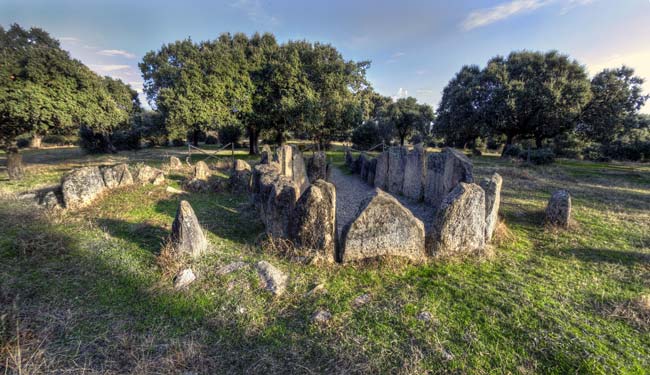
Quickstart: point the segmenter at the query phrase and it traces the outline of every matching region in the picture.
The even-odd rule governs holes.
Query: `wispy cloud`
[[[118,71],[127,70],[131,68],[132,67],[128,65],[110,64],[90,64],[89,67],[96,72],[103,75]]]
[[[129,52],[124,50],[114,49],[108,49],[106,50],[101,50],[97,52],[98,55],[107,56],[120,56],[125,57],[131,59],[135,58],[135,55]]]
[[[406,55],[406,53],[399,51],[394,53],[393,53],[389,59],[387,61],[388,64],[394,63],[400,58]]]
[[[61,42],[78,42],[79,40],[78,38],[74,37],[61,37],[57,39]]]
[[[594,0],[511,0],[490,8],[482,9],[473,11],[465,18],[461,24],[462,29],[467,31],[501,21],[520,14],[530,13],[540,8],[553,4],[562,4],[560,14],[565,14],[570,10],[577,6],[590,4]]]
[[[408,97],[408,90],[400,87],[398,90],[396,95],[392,96],[391,97],[393,101],[396,101],[397,99],[406,98]]]
[[[263,23],[272,25],[276,25],[280,22],[276,17],[268,13],[264,8],[262,4],[261,0],[237,0],[230,5],[234,8],[242,10],[248,17],[252,21],[256,23]]]

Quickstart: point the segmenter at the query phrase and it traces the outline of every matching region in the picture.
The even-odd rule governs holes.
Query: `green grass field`
[[[550,373],[641,374],[650,372],[650,164],[608,164],[563,160],[549,167],[528,167],[492,156],[473,157],[476,175],[480,178],[497,171],[503,176],[501,219],[492,259],[414,263],[392,259],[361,265],[304,265],[263,246],[263,227],[246,197],[222,193],[175,195],[165,192],[166,186],[179,187],[184,175],[169,175],[167,185],[135,187],[112,192],[85,210],[63,214],[46,213],[15,198],[16,193],[56,183],[65,170],[87,163],[145,162],[159,166],[171,152],[184,153],[184,148],[127,152],[109,156],[85,156],[75,149],[32,151],[24,156],[30,166],[26,180],[19,182],[0,181],[0,368],[2,373],[334,373],[426,373],[519,374]],[[159,255],[180,199],[190,201],[211,242],[211,251],[199,259],[165,263]],[[288,292],[276,299],[262,289],[251,266],[219,278],[215,270],[237,259],[252,263],[264,258],[289,274]],[[552,190],[566,187],[573,195],[575,225],[568,232],[543,227],[543,210]],[[172,289],[173,272],[183,266],[191,266],[199,278],[186,292]],[[325,325],[312,324],[309,317],[318,309],[331,311],[333,318]],[[355,308],[352,301],[363,294],[370,294],[370,302]],[[341,151],[329,153],[335,165],[344,162]],[[432,320],[417,319],[422,312],[431,313]],[[236,157],[247,157],[242,150]]]

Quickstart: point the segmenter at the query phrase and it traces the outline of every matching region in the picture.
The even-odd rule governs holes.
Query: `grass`
[[[563,160],[552,166],[530,167],[488,156],[473,158],[478,179],[497,170],[505,179],[500,213],[510,235],[498,238],[493,259],[435,262],[416,265],[393,259],[361,265],[316,266],[296,263],[261,246],[262,226],[245,197],[228,193],[172,195],[162,186],[133,187],[109,194],[85,210],[63,214],[45,214],[12,197],[17,193],[56,182],[65,170],[84,163],[145,162],[158,166],[170,153],[182,154],[184,149],[157,149],[111,156],[83,156],[68,148],[60,155],[50,149],[46,158],[37,152],[24,156],[30,166],[27,179],[19,183],[1,181],[0,232],[0,365],[8,373],[82,372],[87,373],[232,373],[534,373],[649,373],[650,364],[650,170],[641,164],[606,164]],[[163,266],[157,259],[169,231],[179,199],[189,199],[207,233],[212,249],[203,257]],[[252,264],[264,258],[289,274],[288,292],[276,299],[263,291],[251,266],[220,278],[214,271],[221,266],[240,259]],[[575,224],[569,232],[542,226],[544,206],[553,189],[568,188],[573,195]],[[177,269],[189,265],[199,277],[187,292],[173,290],[168,266]],[[318,309],[328,310],[334,317],[325,325],[310,324],[310,316]],[[362,294],[370,294],[369,303],[355,308],[353,301]],[[178,187],[184,175],[168,175],[169,185]],[[344,162],[342,152],[328,154],[336,165]],[[431,313],[430,321],[417,319],[421,312]]]

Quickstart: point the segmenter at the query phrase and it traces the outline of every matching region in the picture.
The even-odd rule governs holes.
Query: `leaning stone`
[[[498,214],[500,203],[500,198],[502,183],[502,178],[498,173],[494,173],[489,179],[486,178],[482,180],[480,184],[485,193],[486,224],[485,233],[486,243],[491,240],[498,221]]]
[[[242,261],[236,261],[222,267],[217,270],[216,273],[217,276],[221,276],[229,274],[245,267],[247,267],[248,264]]]
[[[316,324],[323,325],[327,324],[331,319],[332,315],[329,311],[325,310],[317,310],[311,317],[311,322]]]
[[[375,170],[374,186],[381,189],[387,189],[388,185],[389,160],[389,154],[387,151],[383,151],[377,158]]]
[[[426,237],[423,223],[412,215],[410,210],[401,205],[395,198],[379,189],[375,189],[375,194],[363,201],[357,213],[357,217],[343,229],[341,252],[340,259],[345,262],[384,256],[397,256],[406,257],[413,260],[422,260],[425,256],[424,242]]]
[[[336,191],[334,185],[323,180],[318,180],[311,185],[299,199],[296,204],[292,215],[292,219],[289,224],[289,237],[297,248],[308,250],[314,253],[317,258],[323,259],[327,262],[335,262],[336,234]]]
[[[179,158],[175,156],[171,156],[170,159],[169,164],[169,168],[172,170],[178,170],[183,169],[183,167],[182,163]]]
[[[283,238],[287,238],[291,219],[294,208],[299,195],[299,189],[296,183],[284,176],[279,176],[272,184],[264,212],[265,216],[263,219],[266,225],[266,232],[273,237]]]
[[[307,172],[310,183],[319,180],[323,180],[328,181],[330,173],[330,166],[327,161],[327,157],[325,152],[320,151],[315,153],[308,159],[307,166]]]
[[[402,189],[403,195],[414,200],[421,200],[423,197],[424,179],[426,171],[425,168],[425,152],[421,144],[415,146],[415,148],[406,155],[404,174],[404,181]]]
[[[180,253],[186,253],[195,256],[201,255],[207,249],[208,243],[206,238],[195,214],[190,204],[183,199],[179,204],[175,219],[172,225],[172,242],[176,251]]]
[[[193,178],[198,180],[202,180],[207,181],[210,176],[211,173],[207,164],[203,161],[198,161],[195,166],[194,169],[194,174]]]
[[[178,272],[174,279],[174,286],[177,290],[186,288],[197,279],[191,268],[187,268]]]
[[[104,192],[106,188],[100,169],[97,167],[84,167],[71,171],[62,178],[62,192],[63,198],[66,208],[79,208],[87,205],[93,201],[97,196]]]
[[[394,194],[401,194],[403,189],[405,167],[407,150],[403,147],[390,147],[388,151],[389,155],[388,164],[389,162],[388,173],[388,191]]]
[[[481,254],[485,247],[485,194],[482,188],[477,184],[460,182],[445,198],[436,214],[432,230],[427,237],[427,249],[430,254],[437,257],[445,257],[457,255]]]
[[[127,164],[121,164],[111,167],[105,167],[101,169],[104,182],[107,188],[111,189],[121,187],[133,185],[134,181],[133,177],[129,169]]]
[[[554,192],[548,202],[546,210],[546,222],[552,225],[556,225],[565,228],[569,226],[571,218],[571,213],[572,207],[571,196],[569,192],[565,190],[559,190]]]
[[[462,153],[452,148],[446,148],[440,153],[429,154],[426,166],[427,170],[424,194],[425,201],[437,207],[442,201],[460,182],[471,183],[473,182],[472,162]]]
[[[272,153],[271,148],[267,145],[262,145],[260,165],[261,164],[268,164],[272,159]]]
[[[261,261],[256,264],[256,268],[260,277],[262,284],[263,288],[270,292],[276,296],[283,294],[286,288],[288,278],[285,274],[268,262],[264,261]]]

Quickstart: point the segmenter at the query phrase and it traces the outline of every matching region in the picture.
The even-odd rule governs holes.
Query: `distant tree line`
[[[602,70],[590,80],[584,66],[566,56],[554,51],[545,53],[523,51],[511,53],[507,58],[499,56],[491,59],[483,69],[473,65],[463,67],[444,89],[442,99],[438,108],[434,132],[444,139],[445,143],[453,146],[475,148],[487,145],[501,146],[503,154],[517,154],[524,144],[529,144],[537,150],[546,149],[564,156],[582,156],[594,159],[613,158],[640,160],[650,158],[650,145],[649,118],[639,114],[639,110],[649,97],[642,93],[643,79],[634,75],[634,70],[624,66],[620,68]]]

